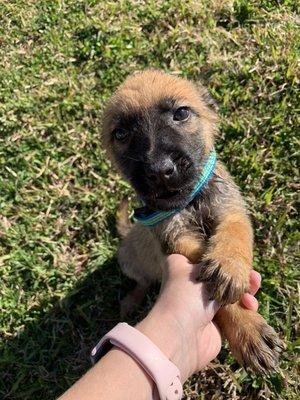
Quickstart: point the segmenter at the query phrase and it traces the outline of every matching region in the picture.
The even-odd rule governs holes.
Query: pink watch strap
[[[126,323],[120,323],[104,336],[94,348],[91,353],[92,362],[95,363],[114,345],[121,349],[135,359],[151,377],[156,384],[158,395],[161,400],[178,400],[182,398],[183,391],[178,368],[170,361],[152,341],[138,330],[130,326]]]

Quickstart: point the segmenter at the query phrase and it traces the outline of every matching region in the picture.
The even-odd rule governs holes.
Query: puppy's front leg
[[[275,332],[259,314],[243,308],[237,301],[247,289],[249,284],[249,274],[252,264],[252,229],[248,217],[241,211],[230,210],[223,218],[221,223],[217,227],[215,233],[211,238],[208,249],[201,264],[200,280],[206,281],[210,297],[218,301],[223,306],[216,315],[215,319],[223,335],[228,341],[232,352],[238,361],[245,367],[249,367],[256,372],[265,373],[276,368],[280,352],[282,348],[282,343]]]
[[[217,300],[220,305],[224,305],[234,303],[240,299],[241,295],[247,291],[249,283],[249,272],[252,266],[252,229],[249,219],[243,211],[231,209],[227,211],[225,215],[222,216],[222,220],[216,228],[214,235],[210,238],[208,248],[200,265],[200,280],[207,282],[207,286],[211,299]]]

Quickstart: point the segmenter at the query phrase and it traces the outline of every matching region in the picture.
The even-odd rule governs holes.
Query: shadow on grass
[[[119,313],[119,300],[121,291],[127,291],[132,283],[123,276],[117,264],[117,260],[113,258],[106,261],[94,272],[81,281],[67,297],[56,303],[49,313],[45,314],[40,320],[27,324],[19,336],[8,340],[0,345],[0,399],[40,399],[43,395],[48,399],[54,399],[66,389],[91,366],[89,356],[90,350],[99,339],[120,320]]]
[[[85,276],[65,298],[55,303],[49,312],[42,312],[49,306],[47,303],[39,305],[38,314],[45,314],[37,320],[27,323],[23,330],[17,337],[11,338],[0,344],[0,399],[10,399],[34,400],[41,399],[43,395],[47,400],[54,400],[69,387],[91,367],[90,358],[90,351],[103,335],[120,321],[119,310],[119,299],[132,288],[134,283],[125,277],[119,269],[116,258],[112,258],[97,266],[97,270]],[[201,373],[202,391],[215,398],[215,382],[218,381],[221,388],[226,377],[217,378],[213,369]],[[244,376],[243,381],[243,393],[252,393],[254,397],[258,394],[264,383],[263,378],[259,377],[253,378]],[[159,290],[158,283],[150,293],[149,303],[128,322],[133,323],[142,316],[153,302]],[[271,380],[274,391],[280,393],[282,389],[282,382],[279,375],[275,375]],[[114,216],[109,216],[107,220],[107,226],[113,236],[116,236]],[[221,363],[228,364],[228,352],[223,350],[218,357]],[[85,230],[78,239],[85,240],[94,233]],[[232,367],[236,370],[239,366],[231,360]],[[213,379],[214,385],[210,385]]]

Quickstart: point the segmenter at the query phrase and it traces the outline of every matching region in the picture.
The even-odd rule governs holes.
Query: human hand
[[[137,327],[151,339],[180,369],[183,382],[191,375],[201,369],[217,356],[221,347],[221,338],[218,328],[212,321],[219,308],[217,303],[208,299],[204,284],[197,281],[198,271],[197,265],[193,265],[182,255],[175,254],[168,257],[164,271],[160,294],[155,305],[148,315]],[[258,307],[258,303],[254,296],[260,285],[261,277],[256,271],[251,271],[249,278],[249,293],[242,295],[241,302],[245,308],[256,311]]]

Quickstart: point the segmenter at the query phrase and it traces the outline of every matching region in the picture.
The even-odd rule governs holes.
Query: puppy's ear
[[[209,109],[210,109],[216,113],[218,113],[219,108],[217,103],[206,88],[200,83],[198,83],[197,86],[200,95],[203,101]]]
[[[217,113],[219,109],[217,102],[215,100],[208,91],[208,90],[205,89],[204,93],[202,95],[204,101],[207,106]]]

